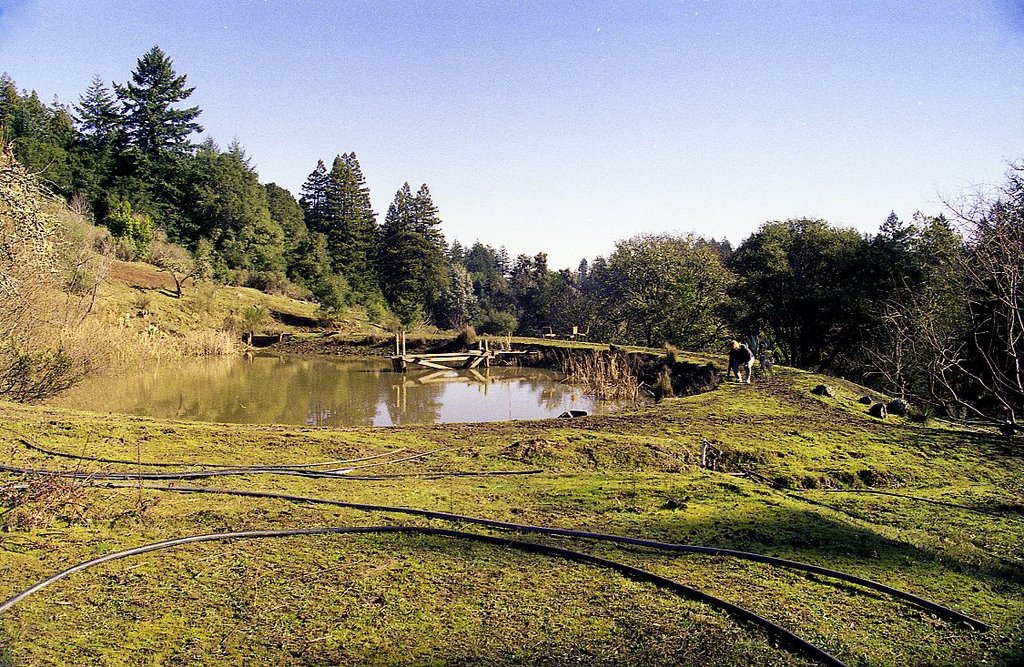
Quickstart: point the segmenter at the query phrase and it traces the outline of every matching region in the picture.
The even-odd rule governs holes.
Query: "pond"
[[[552,418],[568,410],[584,410],[592,414],[608,413],[626,406],[615,402],[599,401],[562,382],[560,374],[545,369],[500,367],[470,371],[411,371],[405,374],[391,372],[390,360],[262,355],[251,357],[226,357],[182,360],[173,365],[146,368],[126,376],[90,378],[53,404],[99,412],[110,412],[166,418],[217,422],[297,424],[330,427],[490,421]]]

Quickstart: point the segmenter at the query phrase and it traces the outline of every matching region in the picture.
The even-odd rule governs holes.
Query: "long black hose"
[[[396,464],[424,458],[450,448],[443,448],[409,455],[387,461],[363,462],[381,458],[406,451],[406,447],[394,451],[351,459],[309,463],[287,464],[263,464],[244,467],[250,469],[257,468],[261,470],[289,470],[315,468],[336,465],[361,463],[361,465],[351,465],[346,470],[322,471],[326,473],[337,472],[347,473],[353,470]],[[51,456],[93,462],[152,467],[179,467],[229,469],[238,469],[242,466],[204,462],[170,462],[134,461],[122,459],[111,459],[81,455],[49,449],[32,442],[9,427],[0,427],[4,430],[16,435],[20,443],[27,448]]]
[[[699,590],[653,573],[622,563],[584,553],[558,547],[473,533],[438,528],[403,526],[371,526],[367,527],[329,527],[275,530],[258,530],[198,535],[153,543],[109,554],[77,564],[35,584],[0,604],[0,614],[20,601],[57,581],[75,573],[109,561],[192,543],[241,539],[255,539],[328,534],[373,534],[392,533],[439,536],[473,541],[540,554],[554,556],[611,569],[633,579],[650,583],[673,592],[682,597],[696,600],[720,609],[741,620],[760,626],[789,650],[802,653],[830,667],[847,667],[842,661],[784,628],[753,612]]]
[[[788,560],[750,552],[688,544],[669,543],[617,535],[514,523],[451,513],[398,506],[384,506],[270,492],[198,487],[145,485],[140,488],[158,491],[216,494],[275,499],[301,503],[329,505],[362,511],[397,513],[447,521],[475,524],[508,531],[587,539],[652,548],[667,551],[731,557],[815,574],[844,581],[881,592],[895,598],[903,600],[948,620],[964,624],[974,629],[988,631],[991,627],[984,622],[910,593],[875,581],[847,573],[797,561]],[[138,485],[106,484],[107,487],[138,489]]]
[[[205,462],[168,462],[136,461],[120,459],[111,459],[75,454],[48,449],[19,436],[18,441],[27,448],[51,456],[92,462],[151,467],[182,467],[205,468],[237,468],[237,465]],[[312,463],[282,464],[260,464],[258,468],[271,469],[298,469],[357,463],[385,457],[403,452],[406,448],[402,448],[388,452],[356,458]],[[408,460],[404,458],[386,463],[393,463]]]
[[[285,468],[263,467],[247,467],[184,471],[161,473],[125,473],[68,471],[41,469],[31,469],[0,465],[0,471],[16,474],[79,479],[108,480],[185,480],[211,477],[262,474],[294,476],[308,478],[358,480],[367,481],[406,478],[413,478],[433,479],[451,477],[503,476],[533,475],[543,473],[543,469],[484,471],[426,471],[418,473],[379,474],[373,475],[351,475],[346,470],[332,471],[320,471]]]

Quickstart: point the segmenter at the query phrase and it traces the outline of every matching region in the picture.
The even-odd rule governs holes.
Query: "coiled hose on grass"
[[[25,598],[70,575],[110,561],[187,544],[215,541],[273,538],[330,534],[382,534],[391,533],[438,536],[474,541],[518,550],[563,558],[613,570],[636,580],[650,583],[683,597],[702,602],[722,610],[738,619],[761,627],[782,646],[794,652],[802,653],[830,667],[847,667],[842,661],[786,629],[751,611],[691,587],[648,571],[615,561],[563,548],[523,541],[439,528],[403,526],[371,526],[367,527],[328,527],[293,529],[244,531],[198,535],[153,543],[112,553],[77,564],[41,581],[0,603],[1,614]]]
[[[749,552],[697,545],[671,543],[602,533],[520,524],[445,512],[397,506],[376,505],[271,492],[199,487],[143,485],[142,489],[183,493],[218,494],[283,500],[298,503],[331,505],[359,511],[397,513],[447,521],[474,524],[507,531],[586,539],[651,548],[666,551],[730,557],[806,572],[843,581],[881,592],[914,605],[947,620],[963,624],[973,629],[987,632],[991,627],[984,622],[913,594],[863,577],[806,563]],[[106,484],[107,487],[138,489],[138,485]]]

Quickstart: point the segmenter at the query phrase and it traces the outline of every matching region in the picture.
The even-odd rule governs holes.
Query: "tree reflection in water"
[[[623,406],[593,400],[574,387],[561,383],[559,374],[541,369],[503,367],[468,371],[411,371],[405,374],[392,373],[387,360],[258,355],[250,358],[219,358],[186,360],[177,364],[144,369],[127,376],[93,378],[55,402],[60,405],[90,410],[217,422],[305,424],[318,427],[383,426],[422,423],[487,421],[550,418],[570,409],[603,413]]]

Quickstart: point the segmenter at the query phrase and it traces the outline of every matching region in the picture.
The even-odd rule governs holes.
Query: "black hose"
[[[652,548],[667,551],[731,557],[815,574],[844,581],[881,592],[924,609],[941,617],[981,631],[988,631],[991,627],[984,622],[902,590],[862,577],[798,561],[793,561],[750,552],[687,544],[669,543],[617,535],[512,523],[451,513],[397,506],[385,506],[269,492],[214,488],[162,486],[145,485],[144,489],[185,493],[205,493],[276,499],[302,503],[331,505],[355,510],[397,513],[447,521],[468,523],[509,531],[588,539]],[[136,485],[105,484],[106,487],[138,489]]]
[[[223,464],[204,462],[160,462],[111,459],[74,454],[47,449],[30,441],[23,437],[19,437],[18,441],[27,448],[51,456],[93,462],[152,467],[187,467],[210,468],[235,468],[239,466],[232,464]],[[351,459],[312,463],[284,464],[263,464],[257,467],[268,469],[297,469],[362,462],[403,452],[406,448],[401,448],[393,451]],[[409,459],[403,458],[389,463],[395,463]]]
[[[183,480],[222,476],[232,476],[256,474],[271,474],[303,477],[370,481],[413,477],[417,478],[432,479],[452,477],[499,476],[533,475],[543,473],[542,469],[486,471],[425,471],[421,473],[364,475],[351,475],[343,471],[319,471],[284,468],[252,467],[160,473],[124,473],[67,471],[40,469],[29,469],[0,465],[0,471],[17,474],[80,479],[113,480]]]
[[[275,530],[258,530],[198,535],[153,543],[109,554],[77,564],[35,584],[0,604],[0,614],[20,601],[53,583],[72,574],[106,562],[191,543],[240,539],[253,539],[330,534],[376,534],[393,533],[450,537],[517,549],[522,551],[560,557],[613,570],[633,579],[650,583],[673,592],[682,597],[696,600],[720,609],[741,620],[761,627],[791,651],[803,653],[824,664],[833,667],[847,667],[842,661],[784,628],[753,612],[699,590],[648,571],[615,561],[567,549],[547,545],[439,528],[400,526],[371,526],[367,527],[329,527]]]

